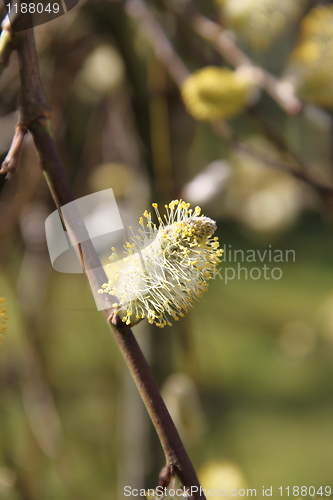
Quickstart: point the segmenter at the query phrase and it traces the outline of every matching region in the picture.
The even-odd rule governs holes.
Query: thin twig
[[[5,68],[8,66],[11,54],[13,52],[14,48],[13,40],[12,36],[11,27],[8,16],[6,16],[3,21],[1,25],[2,31],[0,37],[0,76]]]
[[[219,121],[211,123],[212,128],[217,135],[230,144],[231,148],[235,151],[242,151],[270,167],[272,167],[283,171],[302,181],[317,191],[321,194],[333,195],[333,187],[322,184],[311,177],[303,170],[297,170],[288,163],[267,157],[266,155],[247,144],[238,140],[231,132],[230,128],[225,128],[225,122]]]
[[[192,500],[206,499],[201,490],[193,467],[158,389],[147,362],[130,328],[125,326],[123,322],[115,315],[112,308],[106,308],[103,313],[118,345],[135,382],[157,432],[165,455],[167,466],[175,471],[183,485],[188,489],[195,488],[191,496]],[[74,200],[60,157],[50,133],[49,109],[39,76],[38,63],[32,28],[15,35],[19,40],[18,51],[21,70],[22,88],[22,117],[29,117],[29,129],[33,136],[42,169],[57,207],[61,212],[61,206]],[[92,287],[99,286],[107,280],[96,253],[89,240],[83,244],[78,244],[81,261]],[[99,272],[88,272],[91,268]],[[66,228],[70,231],[76,232],[73,228]]]
[[[255,107],[248,109],[249,114],[260,124],[262,131],[266,138],[276,146],[279,151],[286,153],[292,158],[294,159],[301,169],[305,172],[309,170],[309,166],[306,164],[301,156],[288,145],[283,136],[278,133],[275,127],[264,118],[258,111]]]
[[[200,491],[200,487],[195,472],[174,424],[161,396],[157,385],[155,381],[145,358],[131,330],[127,327],[119,326],[122,322],[114,315],[113,324],[118,324],[118,328],[114,328],[114,335],[128,367],[137,386],[156,430],[166,458],[167,465],[174,468],[181,482],[187,488],[194,487],[199,490],[192,493],[191,499],[205,499],[204,493]]]
[[[258,160],[267,165],[278,169],[284,171],[297,179],[302,181],[319,192],[323,194],[333,194],[333,187],[327,186],[318,182],[310,177],[302,171],[296,170],[292,168],[289,164],[269,158],[261,152],[256,150],[244,143],[236,141],[233,145],[234,149],[242,151],[246,153],[250,156]]]
[[[302,171],[295,169],[292,165],[268,158],[264,155],[236,138],[231,128],[227,122],[222,120],[209,123],[215,133],[230,145],[232,149],[245,151],[251,156],[271,167],[277,168],[286,172],[310,186],[322,194],[333,195],[333,187],[322,184],[311,178],[304,170],[305,168],[296,155],[290,151],[285,143],[283,149],[291,155],[297,162],[302,169]],[[181,59],[175,52],[166,35],[162,27],[145,4],[143,0],[126,0],[125,5],[135,5],[139,6],[140,16],[134,16],[140,25],[145,31],[146,36],[153,49],[156,47],[164,47],[163,53],[167,51],[169,55],[168,59],[160,56],[160,52],[156,51],[156,55],[165,66],[170,75],[180,89],[182,82],[174,74],[172,63],[174,61],[180,61],[180,65],[188,71]],[[245,54],[228,38],[224,37],[225,33],[221,33],[221,27],[205,18],[205,29],[211,26],[216,37],[218,28],[218,34],[222,36],[228,50],[230,49],[233,54],[232,58],[239,64],[252,64]],[[285,105],[293,103],[291,98],[284,101]],[[272,77],[275,81],[274,85],[279,85],[282,83]],[[147,30],[149,25],[154,26],[154,30]],[[207,24],[208,22],[213,24]]]
[[[155,53],[157,58],[163,63],[178,86],[180,86],[190,73],[175,51],[159,23],[142,0],[126,0],[125,5],[126,12],[140,25],[150,42],[154,41],[151,46]]]
[[[193,3],[186,3],[184,14],[191,24],[192,28],[204,39],[212,44],[215,48],[233,67],[237,68],[241,66],[251,68],[255,74],[256,79],[258,86],[265,90],[278,104],[287,114],[298,114],[302,109],[302,103],[296,96],[291,85],[280,81],[266,70],[253,62],[236,44],[228,33],[218,24],[204,16]]]

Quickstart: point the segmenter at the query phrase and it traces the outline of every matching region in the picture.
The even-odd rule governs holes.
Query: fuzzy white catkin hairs
[[[158,220],[158,226],[152,222],[150,213],[146,210],[139,222],[141,227],[137,236],[133,234],[132,243],[127,242],[125,246],[125,258],[119,261],[114,248],[110,259],[112,263],[107,266],[108,282],[102,285],[98,293],[108,293],[117,297],[120,302],[114,304],[118,314],[126,324],[134,324],[144,317],[159,327],[171,326],[170,318],[177,320],[192,307],[193,300],[203,294],[208,288],[207,280],[213,277],[222,254],[217,237],[211,238],[216,229],[216,222],[202,215],[200,207],[190,210],[190,205],[181,200],[175,200],[165,206],[167,213],[162,221],[157,204],[153,204]]]

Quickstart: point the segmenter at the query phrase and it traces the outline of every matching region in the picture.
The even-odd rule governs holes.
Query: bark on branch
[[[21,112],[20,123],[26,125],[27,130],[31,132],[39,158],[41,167],[56,205],[61,214],[61,206],[75,200],[50,130],[50,108],[42,86],[39,71],[37,54],[34,39],[33,30],[29,29],[15,35],[20,64],[21,88]],[[165,405],[147,362],[130,328],[125,326],[115,314],[112,308],[106,308],[103,313],[135,382],[159,437],[166,459],[166,465],[172,473],[176,473],[182,483],[189,491],[192,486],[198,490],[191,495],[192,500],[206,499],[201,490],[195,471],[182,443],[177,430]],[[96,286],[100,287],[107,279],[93,246],[89,240],[78,245],[81,262],[92,287]],[[76,232],[71,228],[67,227],[68,231]],[[71,236],[75,239],[75,233]]]

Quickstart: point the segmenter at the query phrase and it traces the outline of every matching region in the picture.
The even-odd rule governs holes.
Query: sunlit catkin
[[[125,246],[125,258],[119,261],[114,249],[110,259],[112,263],[107,266],[108,283],[103,284],[99,292],[116,296],[119,302],[114,304],[117,313],[126,324],[134,324],[146,316],[149,323],[155,323],[158,327],[171,326],[170,319],[177,320],[193,306],[193,301],[204,293],[208,287],[207,280],[213,277],[223,251],[219,249],[218,237],[211,238],[216,229],[216,224],[212,219],[201,215],[201,208],[190,209],[190,205],[181,200],[175,200],[165,206],[167,212],[163,220],[159,212],[157,204],[153,204],[158,220],[158,226],[152,222],[151,213],[146,210],[139,222],[141,227],[137,236],[133,234],[131,243],[127,242]]]
[[[8,321],[6,305],[6,299],[2,297],[0,297],[0,346],[2,342],[2,337],[5,333],[6,335],[7,327],[7,319]]]
[[[251,97],[253,86],[253,82],[249,73],[239,71],[234,71],[228,68],[222,68],[211,66],[207,66],[191,74],[184,82],[181,91],[182,97],[187,110],[192,116],[198,120],[213,121],[222,118],[230,118],[239,114],[245,109]]]

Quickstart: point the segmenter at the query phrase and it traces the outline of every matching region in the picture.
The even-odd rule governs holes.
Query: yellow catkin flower
[[[333,105],[333,5],[328,6],[318,6],[313,8],[304,19],[300,27],[299,39],[297,44],[291,55],[289,70],[289,78],[294,81],[299,96],[306,100],[325,107],[329,107]]]
[[[230,118],[239,114],[243,111],[248,103],[253,85],[249,78],[248,78],[240,72],[234,71],[227,68],[220,68],[212,66],[207,66],[193,73],[184,81],[181,92],[184,103],[189,113],[195,118],[199,120],[212,121],[221,118]]]
[[[117,255],[114,250],[110,258],[112,263],[106,270],[109,279],[108,283],[103,284],[98,293],[108,293],[117,297],[120,304],[114,304],[118,314],[126,324],[133,324],[146,317],[149,323],[155,323],[158,327],[171,326],[170,319],[179,320],[193,305],[193,301],[204,293],[208,287],[207,280],[213,277],[223,251],[219,249],[218,237],[211,238],[216,229],[216,222],[202,214],[199,206],[192,210],[189,204],[181,200],[175,200],[165,206],[166,214],[163,220],[159,212],[157,204],[153,204],[158,220],[158,226],[152,222],[151,212],[146,211],[140,219],[141,230],[124,246],[126,258],[116,261]]]
[[[2,337],[5,333],[6,335],[7,328],[7,324],[8,316],[7,318],[6,299],[2,297],[0,299],[0,346],[2,342]]]
[[[300,16],[304,4],[304,0],[216,0],[216,3],[222,8],[223,18],[227,28],[233,29],[254,47],[258,49],[266,49],[287,27],[292,22]]]

